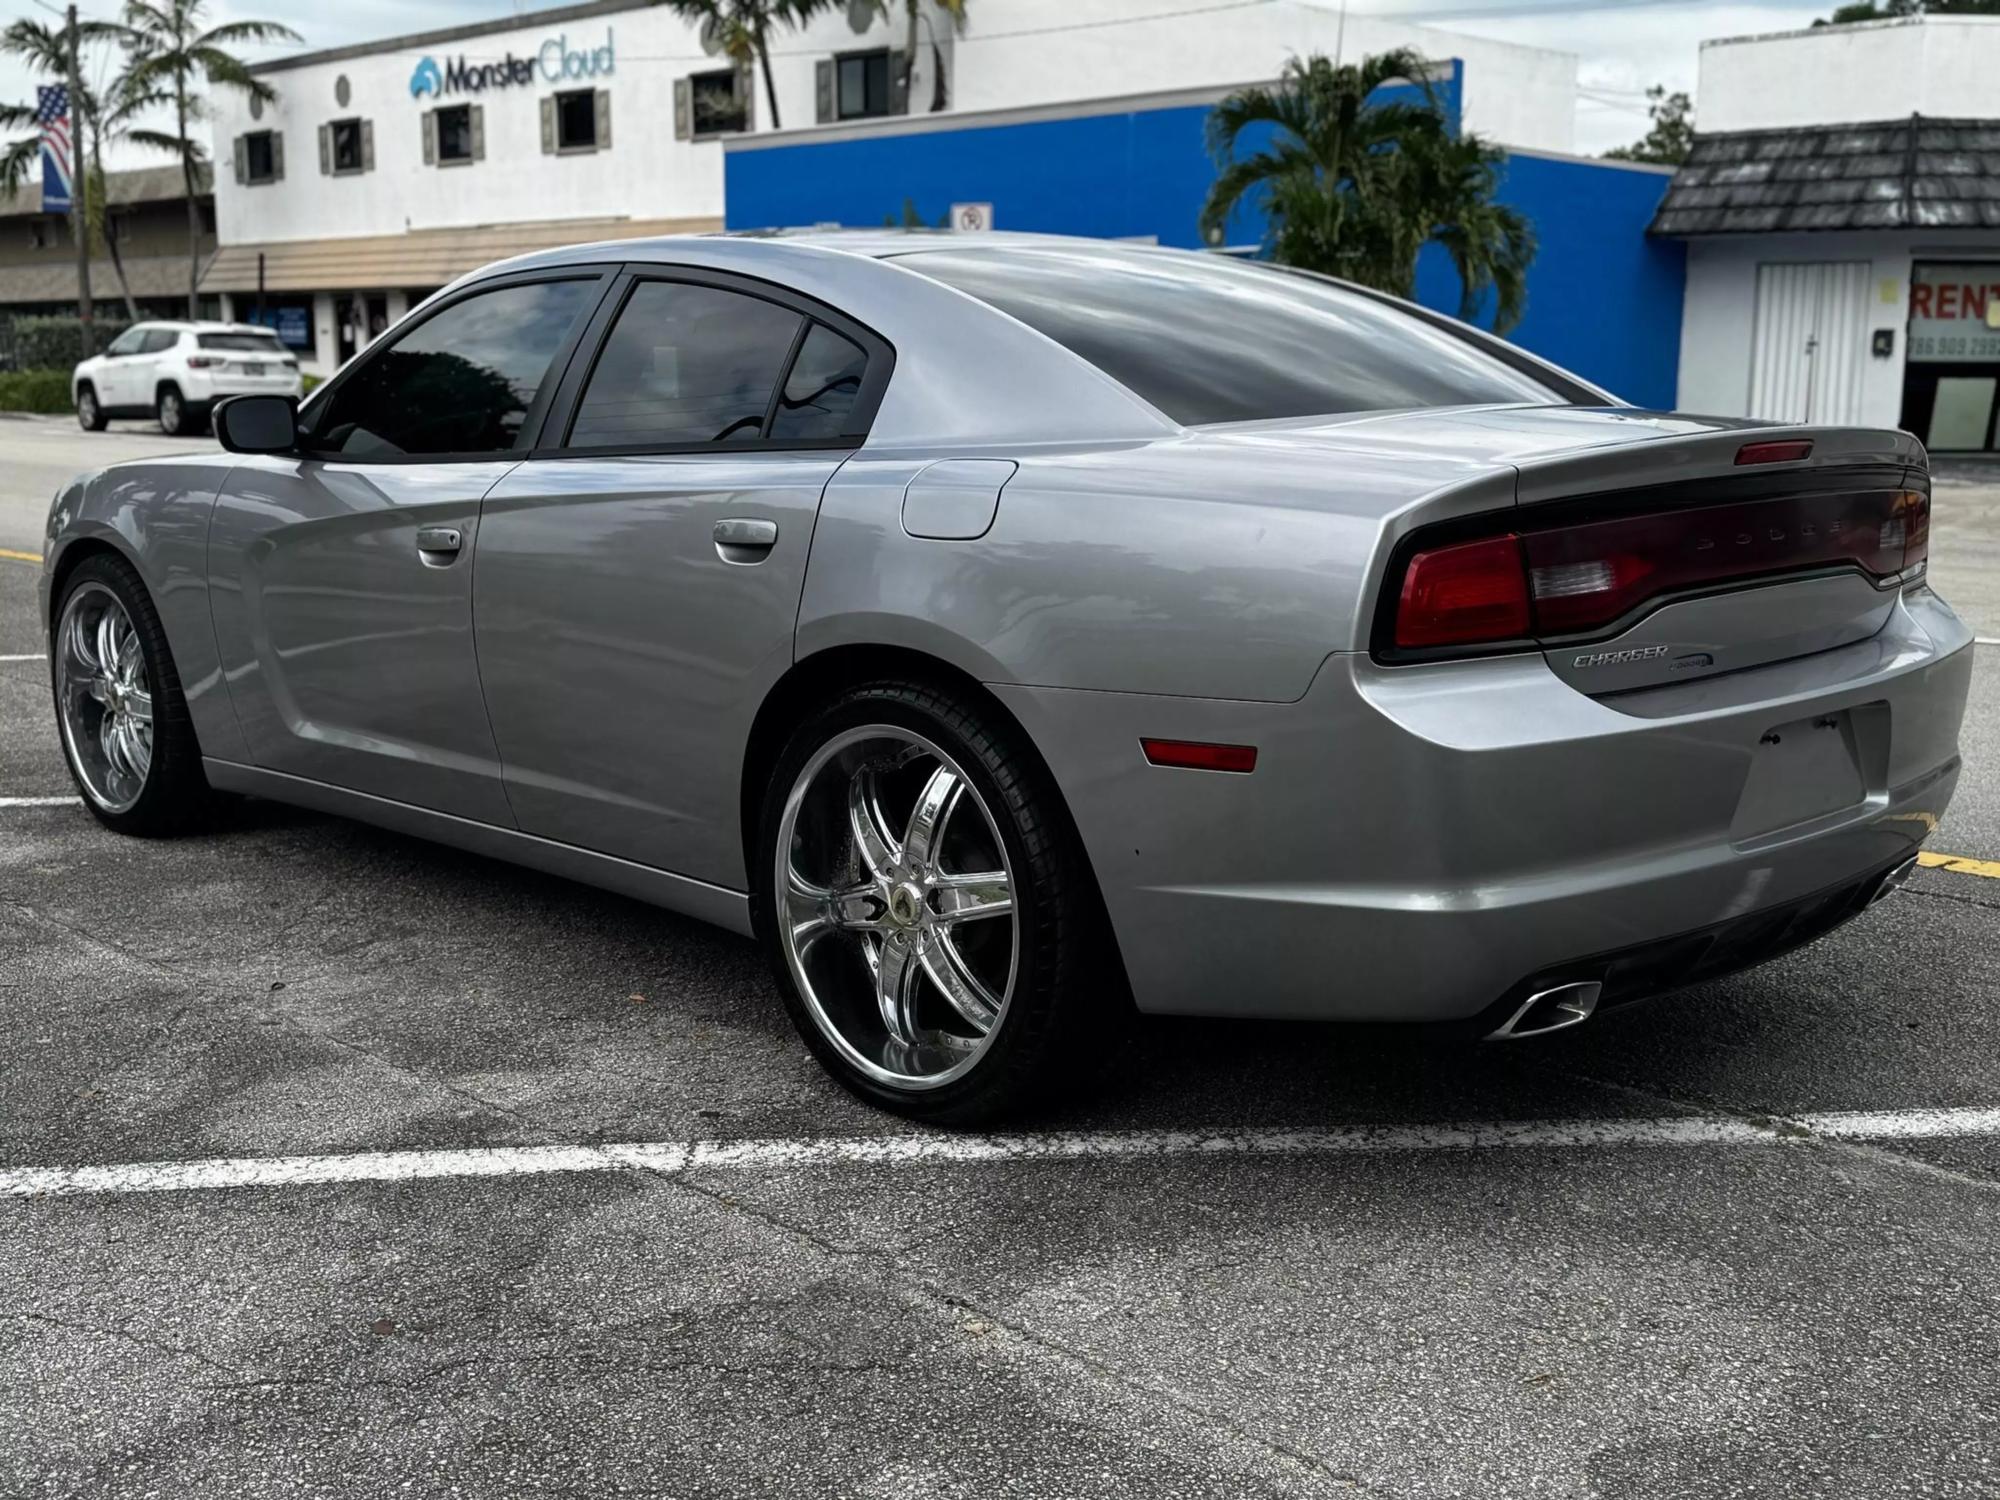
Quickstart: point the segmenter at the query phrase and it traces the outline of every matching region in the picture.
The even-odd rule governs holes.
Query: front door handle
[[[428,566],[445,567],[455,560],[463,546],[463,534],[460,528],[444,526],[426,526],[418,529],[416,536],[416,544],[420,559]]]
[[[724,562],[742,565],[760,562],[768,555],[778,539],[779,531],[776,523],[765,519],[729,518],[716,522],[712,535],[717,552]]]

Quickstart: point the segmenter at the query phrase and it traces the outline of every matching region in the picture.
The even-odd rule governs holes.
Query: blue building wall
[[[940,224],[953,202],[992,202],[999,229],[1105,237],[1155,237],[1163,245],[1198,248],[1198,212],[1215,175],[1204,135],[1209,106],[1201,103],[989,123],[921,120],[861,136],[734,147],[726,154],[725,223],[731,230],[826,224],[867,227],[900,220],[906,199],[925,223]],[[1649,241],[1643,233],[1669,181],[1665,174],[1569,159],[1517,155],[1509,158],[1500,195],[1534,222],[1541,246],[1530,274],[1527,313],[1513,340],[1641,405],[1672,406],[1676,387],[1684,255],[1681,243]],[[1455,315],[1461,290],[1448,258],[1432,246],[1419,261],[1418,301]],[[1233,216],[1225,240],[1231,246],[1261,242],[1264,222],[1253,206]],[[1456,61],[1436,89],[1456,122],[1462,70]],[[1259,142],[1246,135],[1240,149],[1255,150]]]

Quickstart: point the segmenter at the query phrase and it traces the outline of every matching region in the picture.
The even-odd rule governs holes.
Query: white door
[[[1807,423],[1853,423],[1861,420],[1862,379],[1867,357],[1870,262],[1829,262],[1825,263],[1767,263],[1759,266],[1749,416],[1768,420]]]

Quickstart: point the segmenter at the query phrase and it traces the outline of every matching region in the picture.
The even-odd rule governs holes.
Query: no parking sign
[[[953,231],[966,233],[989,232],[993,227],[993,205],[989,202],[977,203],[955,203],[950,208],[950,224]]]

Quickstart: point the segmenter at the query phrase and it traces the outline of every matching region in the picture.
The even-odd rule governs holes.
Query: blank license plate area
[[[1787,829],[1851,809],[1865,800],[1866,792],[1851,712],[1845,711],[1782,724],[1766,732],[1757,746],[1732,825],[1732,839],[1739,841]]]

